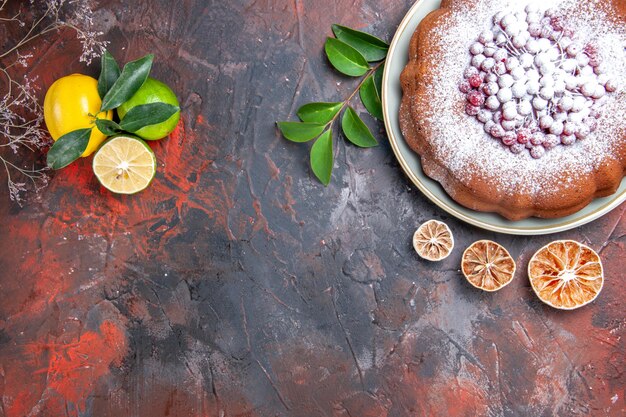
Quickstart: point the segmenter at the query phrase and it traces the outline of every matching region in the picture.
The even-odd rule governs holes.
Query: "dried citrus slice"
[[[93,162],[93,169],[96,176],[103,186],[114,193],[123,194],[133,194],[143,190],[148,187],[155,175],[156,169],[156,159],[154,153],[146,143],[139,139],[131,136],[121,135],[112,138],[103,144],[94,157]]]
[[[454,239],[451,231],[445,223],[435,220],[430,220],[419,227],[415,233],[413,239],[413,244],[414,248],[420,257],[430,261],[439,261],[448,257],[454,248]]]
[[[578,242],[569,240],[562,240],[550,243],[535,253],[529,262],[528,273],[531,285],[538,297],[545,303],[555,308],[566,310],[572,310],[583,306],[593,301],[601,291],[604,279],[603,268],[599,255],[592,249]]]
[[[468,247],[463,254],[461,268],[464,275],[470,283],[475,287],[490,292],[497,291],[510,283],[514,276],[516,268],[516,265],[514,260],[506,249],[497,243],[487,240],[480,240]]]

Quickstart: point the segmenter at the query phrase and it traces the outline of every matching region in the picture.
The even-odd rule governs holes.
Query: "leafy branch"
[[[382,89],[382,78],[389,45],[373,35],[338,25],[333,25],[332,30],[335,36],[327,38],[325,45],[325,53],[332,66],[342,74],[353,77],[361,77],[361,81],[350,95],[343,102],[316,102],[305,104],[296,112],[301,122],[278,122],[277,126],[285,138],[293,142],[304,143],[316,139],[310,151],[310,163],[313,173],[325,186],[330,183],[334,161],[333,126],[341,116],[341,129],[345,138],[358,147],[369,148],[378,144],[370,130],[350,104],[358,93],[365,108],[376,119],[383,120],[381,97]]]

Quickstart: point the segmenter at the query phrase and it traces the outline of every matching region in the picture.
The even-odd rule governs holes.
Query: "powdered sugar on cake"
[[[427,112],[419,117],[428,120],[431,130],[430,139],[434,156],[461,181],[469,185],[476,178],[489,178],[500,191],[506,194],[551,194],[577,183],[576,179],[590,176],[623,143],[626,132],[626,97],[623,86],[615,84],[626,79],[626,29],[602,11],[602,0],[582,2],[575,0],[547,0],[527,2],[488,0],[472,6],[465,5],[452,10],[429,35],[441,56],[431,60],[437,94],[433,94]],[[513,79],[481,80],[480,88],[467,72],[469,68],[478,68],[484,76],[485,71],[472,60],[483,53],[485,31],[492,30],[494,13],[502,11],[496,19],[517,13],[523,17],[528,3],[531,11],[535,8],[542,10],[554,9],[567,20],[567,25],[576,29],[573,38],[583,46],[591,43],[595,49],[591,55],[601,57],[603,70],[588,74],[588,84],[562,91],[561,86],[545,85],[537,80],[539,91],[521,91]],[[572,113],[569,101],[580,97],[578,106],[586,99],[584,114]],[[537,123],[531,127],[536,134],[521,137],[533,121]],[[468,90],[458,84],[464,80],[474,85]],[[564,173],[568,174],[566,183],[554,181]],[[562,97],[567,97],[562,108],[556,109]],[[488,62],[487,73],[497,73]],[[538,65],[544,59],[534,54]],[[494,115],[502,122],[496,125],[493,121]],[[575,123],[568,123],[567,115],[574,118]],[[533,109],[525,109],[527,99]],[[578,54],[574,53],[569,58],[576,60]],[[502,68],[502,75],[511,70]],[[502,61],[494,58],[494,65]]]
[[[536,159],[543,157],[547,151],[559,146],[571,146],[579,140],[586,140],[597,128],[602,108],[608,99],[606,95],[617,91],[617,82],[608,74],[595,44],[577,38],[577,29],[569,25],[566,18],[556,9],[540,10],[538,6],[530,4],[524,10],[513,13],[500,11],[493,16],[493,27],[482,32],[469,49],[473,59],[465,70],[458,89],[467,97],[466,113],[483,123],[485,132],[517,154],[527,151]]]

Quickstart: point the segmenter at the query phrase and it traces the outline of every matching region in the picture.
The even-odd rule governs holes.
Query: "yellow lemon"
[[[74,130],[93,127],[88,145],[82,156],[86,157],[93,153],[107,137],[95,127],[95,115],[101,119],[113,120],[113,111],[98,114],[101,106],[101,100],[97,88],[97,80],[89,76],[78,74],[73,74],[61,78],[54,82],[47,91],[44,101],[44,119],[47,127],[52,137],[55,141],[60,137]]]

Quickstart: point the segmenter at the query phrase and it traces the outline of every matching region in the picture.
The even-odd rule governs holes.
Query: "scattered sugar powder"
[[[469,185],[476,178],[489,178],[500,191],[508,195],[521,193],[533,195],[542,194],[554,195],[559,190],[576,185],[577,179],[587,177],[600,167],[623,143],[626,133],[626,97],[624,85],[619,85],[617,91],[607,95],[599,116],[597,129],[586,138],[568,146],[558,146],[545,152],[540,159],[533,158],[529,152],[515,153],[501,141],[486,133],[484,123],[465,113],[466,95],[459,90],[459,83],[465,80],[464,73],[471,64],[470,48],[485,30],[491,29],[494,14],[500,10],[509,13],[522,12],[530,2],[543,10],[554,7],[570,27],[576,28],[575,38],[584,44],[591,41],[598,47],[598,55],[603,58],[604,69],[611,79],[622,83],[626,78],[626,31],[621,21],[615,16],[611,16],[606,0],[545,0],[522,2],[511,0],[483,0],[473,4],[458,4],[430,34],[433,47],[443,55],[431,60],[434,76],[432,82],[438,93],[430,98],[431,104],[422,116],[429,123],[432,130],[433,152],[459,180]],[[567,173],[566,185],[557,180]]]

